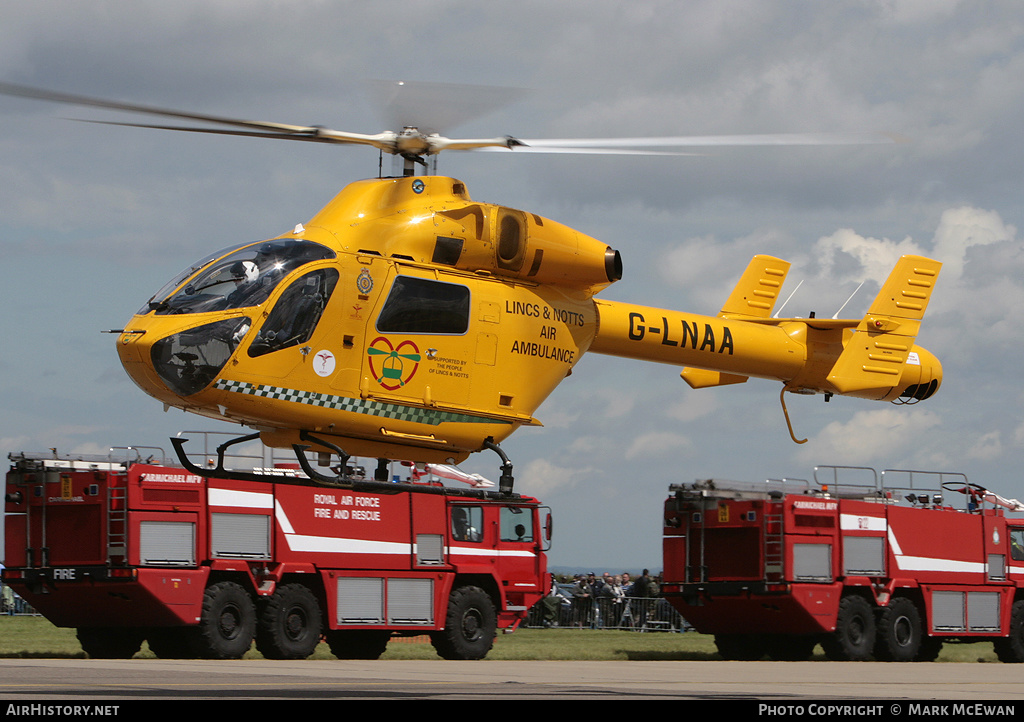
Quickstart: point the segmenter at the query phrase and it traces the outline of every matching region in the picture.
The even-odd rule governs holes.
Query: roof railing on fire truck
[[[126,464],[113,458],[111,454],[106,455],[96,454],[72,454],[58,453],[55,449],[51,449],[50,453],[42,452],[12,452],[7,456],[12,463],[22,468],[34,467],[38,469],[101,470],[123,470]]]
[[[718,499],[754,499],[781,498],[788,494],[814,494],[809,481],[795,478],[782,478],[780,479],[767,479],[762,482],[747,482],[718,479],[698,479],[691,483],[677,484],[670,485],[670,490],[684,497],[710,497]]]
[[[884,496],[877,471],[870,467],[833,465],[814,466],[813,475],[814,480],[822,494],[826,494],[831,497],[838,498],[874,500],[882,500]]]
[[[117,446],[115,447],[110,447],[108,455],[113,461],[118,456],[124,456],[124,467],[129,466],[134,463],[143,463],[161,465],[165,465],[165,460],[166,454],[164,449],[160,447],[150,446]],[[144,457],[143,452],[150,452]]]

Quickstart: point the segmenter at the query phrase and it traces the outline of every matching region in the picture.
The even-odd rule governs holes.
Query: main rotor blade
[[[597,155],[629,155],[652,156],[699,156],[704,154],[683,151],[663,150],[646,150],[638,148],[621,148],[538,146],[532,145],[537,141],[523,141],[522,144],[518,144],[511,147],[486,147],[464,148],[468,150],[509,152],[523,153],[572,154]]]
[[[315,127],[246,120],[174,110],[138,104],[126,103],[79,95],[56,92],[20,85],[0,82],[0,94],[54,102],[103,108],[114,110],[178,118],[287,133],[306,132],[315,131]]]
[[[698,136],[674,136],[619,138],[569,139],[521,139],[522,143],[532,148],[545,148],[562,150],[592,148],[698,147],[721,146],[774,146],[884,144],[906,142],[905,138],[893,133],[879,132],[875,133],[800,133]]]
[[[387,131],[372,135],[333,130],[321,127],[246,120],[109,100],[0,82],[0,94],[4,95],[217,124],[246,129],[233,131],[221,129],[93,120],[89,122],[136,127],[226,135],[297,140],[326,143],[369,145],[385,152],[413,157],[437,154],[444,150],[513,151],[523,153],[559,153],[625,155],[695,155],[675,149],[720,146],[770,146],[886,144],[906,141],[900,136],[889,133],[801,133],[777,134],[520,140],[512,137],[489,139],[454,139],[424,132],[418,126],[401,132]],[[445,99],[442,107],[458,95],[477,96],[478,108],[467,102],[446,120],[450,122],[488,110],[515,99],[518,91],[506,88],[482,88],[478,86],[450,86],[434,83],[405,85],[387,84],[379,87],[391,95],[391,107],[409,116],[401,123],[411,125],[416,105],[395,98],[412,92],[410,100],[426,102],[432,94]]]
[[[293,132],[225,129],[138,123],[81,119],[74,119],[82,122],[117,126],[211,134],[291,140],[322,143],[370,145],[393,153],[394,141],[394,134],[386,132],[374,135],[363,135],[315,127],[301,128]]]

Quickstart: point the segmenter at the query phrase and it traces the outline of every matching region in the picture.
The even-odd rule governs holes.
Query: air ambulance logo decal
[[[374,284],[373,278],[369,271],[365,268],[360,270],[356,280],[357,291],[364,295],[368,294],[372,291]]]
[[[317,352],[314,357],[313,364],[314,371],[321,377],[327,377],[334,373],[336,365],[336,360],[334,354],[327,350],[322,350]]]
[[[373,377],[384,389],[391,391],[396,390],[406,385],[415,375],[422,357],[416,344],[412,341],[406,340],[395,346],[385,337],[379,337],[370,344],[367,352],[370,370]]]

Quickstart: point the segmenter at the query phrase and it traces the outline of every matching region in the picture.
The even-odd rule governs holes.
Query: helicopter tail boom
[[[912,402],[932,396],[941,382],[941,365],[935,356],[913,343],[941,266],[940,262],[917,256],[902,257],[863,319],[778,319],[769,317],[789,264],[770,257],[755,257],[717,317],[703,316],[601,300],[597,301],[598,330],[590,350],[599,353],[683,366],[681,377],[694,389],[742,383],[749,377],[781,380],[785,390],[801,394],[841,394],[870,399]]]

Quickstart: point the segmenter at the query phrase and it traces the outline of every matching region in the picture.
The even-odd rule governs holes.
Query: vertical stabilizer
[[[752,259],[718,315],[722,317],[746,317],[769,318],[787,275],[791,264],[786,261],[766,255],[757,255]]]
[[[844,348],[827,379],[839,393],[878,391],[882,397],[899,382],[906,364],[920,363],[914,348],[914,343],[941,267],[939,261],[917,256],[902,256]]]

